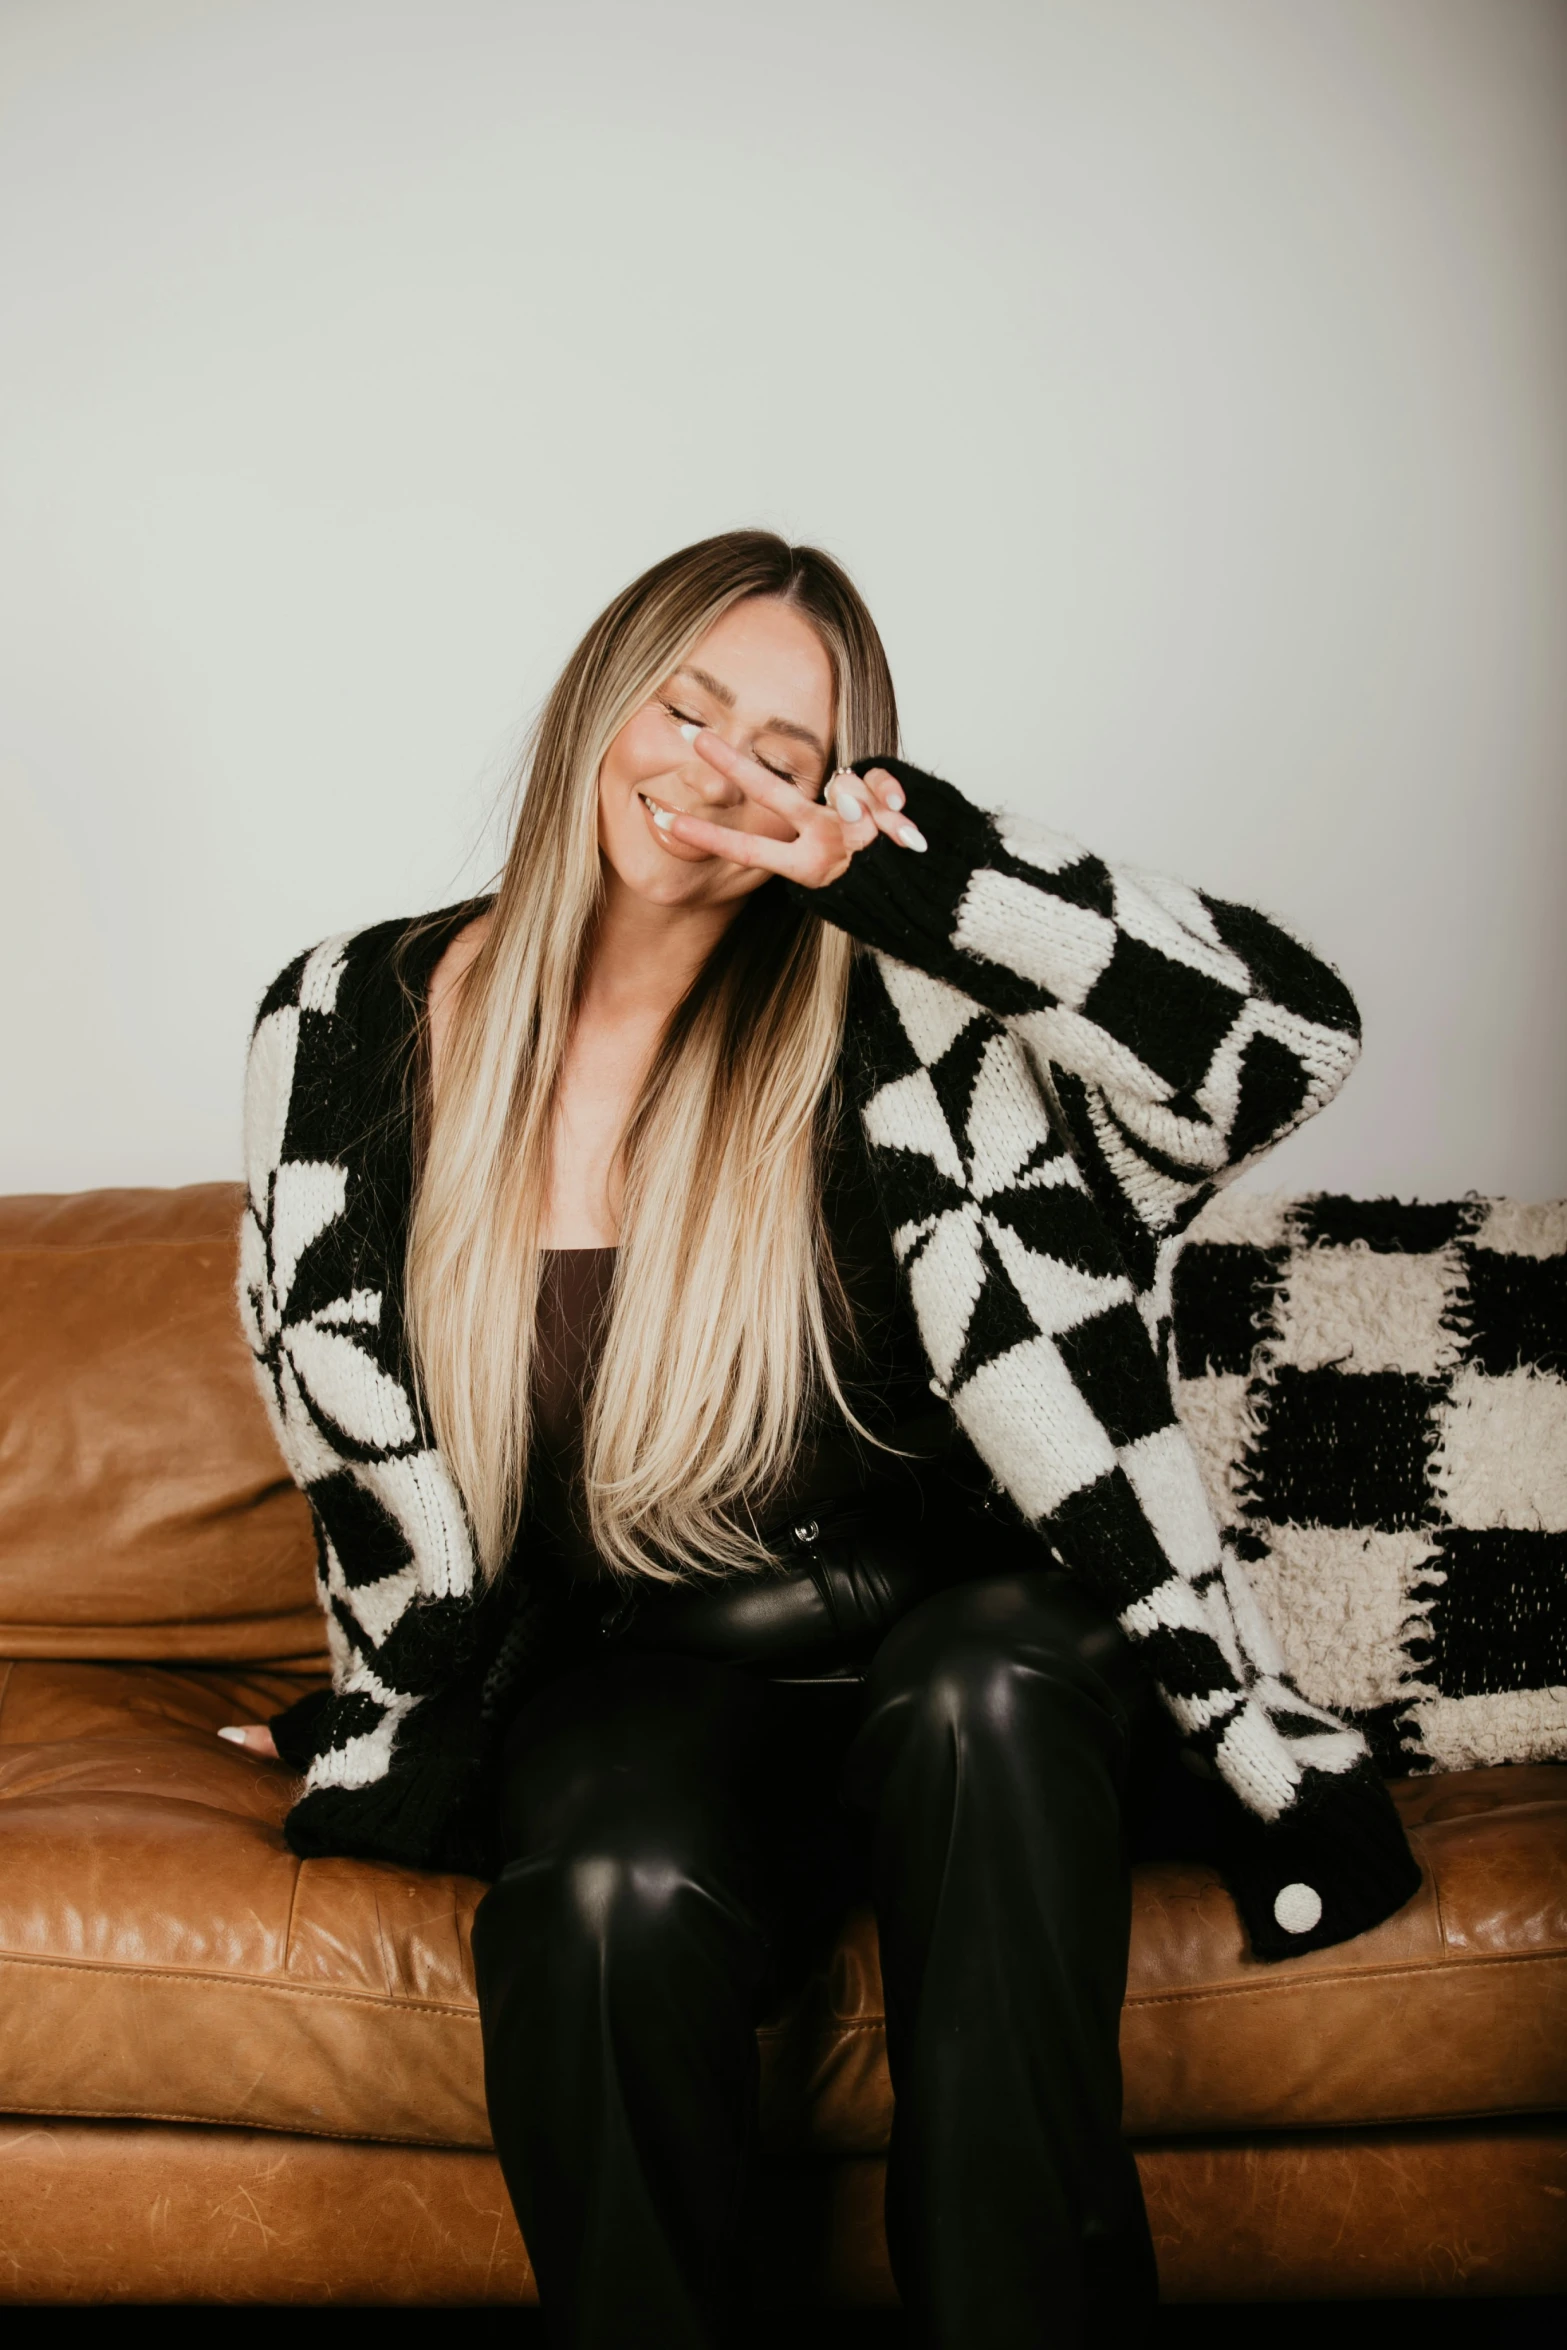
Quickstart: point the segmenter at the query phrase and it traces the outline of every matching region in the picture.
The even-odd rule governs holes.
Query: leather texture
[[[1567,2135],[1559,2122],[1499,2122],[1444,2128],[1319,2132],[1236,2141],[1186,2140],[1134,2148],[1157,2258],[1162,2302],[1183,2303],[1451,2298],[1554,2294],[1567,2287]],[[773,2170],[756,2224],[756,2265],[777,2300],[870,2307],[896,2298],[881,2227],[884,2164],[868,2159]],[[763,2267],[780,2237],[792,2246],[788,2266]]]
[[[616,1641],[629,1648],[668,1650],[790,1677],[852,1677],[893,1623],[952,1576],[943,1572],[945,1561],[886,1513],[885,1503],[834,1505],[829,1513],[768,1535],[780,1563],[764,1573],[701,1587],[649,1586],[628,1607]]]
[[[239,1330],[234,1295],[240,1187],[218,1184],[168,1191],[116,1191],[0,1200],[0,1656],[325,1663],[308,1507],[281,1464]]]
[[[474,1931],[489,2118],[560,2350],[611,2350],[643,2334],[671,2350],[737,2338],[738,2216],[751,2167],[757,2096],[756,2003],[834,1922],[833,1887],[853,1885],[851,1811],[875,1892],[893,2112],[884,2216],[894,2275],[929,2344],[1016,2345],[1050,2307],[1063,2342],[1136,2338],[1157,2298],[1154,2258],[1121,2117],[1118,2035],[1131,1899],[1120,1812],[1148,1682],[1130,1644],[1069,1574],[1041,1571],[946,1587],[897,1622],[870,1662],[863,1706],[825,1723],[820,1696],[692,1655],[613,1653],[560,1679],[520,1710],[506,1744],[503,1871],[478,1912]]]
[[[264,1718],[304,1684],[284,1674],[33,1660],[0,1670],[0,2110],[205,2120],[427,2145],[489,2145],[468,1930],[483,1887],[475,1880],[341,1860],[297,1861],[280,1835],[294,1781],[213,1735],[223,1721]],[[1426,1874],[1418,1900],[1380,1929],[1334,1950],[1267,1965],[1247,1956],[1231,1899],[1205,1864],[1159,1863],[1135,1871],[1130,1983],[1122,2030],[1127,2126],[1133,2137],[1349,2126],[1567,2108],[1567,1766],[1540,1765],[1408,1781],[1395,1790]],[[765,2130],[775,2146],[844,2154],[881,2153],[891,2117],[874,1928],[864,1912],[850,1919],[827,1967],[762,2037]]]
[[[537,2295],[495,2157],[487,2154],[387,2147],[250,2130],[31,2119],[0,2123],[0,2265],[6,2301],[31,2304],[142,2303],[405,2306],[532,2305]],[[1549,2123],[1507,2122],[1452,2129],[1336,2132],[1217,2145],[1197,2140],[1137,2149],[1165,2301],[1545,2295],[1567,2289],[1567,2137]],[[895,2299],[881,2227],[884,2163],[868,2159],[772,2167],[756,2200],[751,2254],[754,2295],[766,2304],[880,2307]]]
[[[282,1469],[235,1327],[232,1294],[237,1186],[0,1201],[0,2110],[23,2118],[0,2127],[0,2296],[9,2299],[461,2301],[525,2298],[531,2286],[489,2145],[469,1938],[477,1881],[341,1860],[298,1862],[280,1835],[293,1781],[213,1735],[224,1722],[263,1720],[320,1682],[309,1514]],[[1139,1867],[1121,2050],[1165,2294],[1186,2298],[1555,2290],[1567,2285],[1562,2167],[1567,2103],[1567,1766],[1543,1765],[1410,1780],[1395,1791],[1426,1878],[1409,1908],[1357,1941],[1270,1965],[1253,1961],[1215,1871],[1196,1862]],[[879,2201],[891,2112],[875,1934],[864,1912],[848,1919],[829,1961],[759,2034],[774,2273],[842,2301],[888,2295]]]

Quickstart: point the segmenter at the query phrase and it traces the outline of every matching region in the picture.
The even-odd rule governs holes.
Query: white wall
[[[644,562],[711,529],[756,519],[831,546],[865,586],[892,646],[913,756],[1106,848],[1282,910],[1340,961],[1363,999],[1371,1042],[1343,1100],[1271,1164],[1268,1181],[1426,1194],[1567,1189],[1567,686],[1567,9],[1557,0],[768,0],[6,0],[0,9],[1,821],[0,1189],[200,1179],[236,1170],[238,1066],[254,998],[292,950],[334,928],[446,901],[485,872],[484,818],[527,717],[582,624]]]

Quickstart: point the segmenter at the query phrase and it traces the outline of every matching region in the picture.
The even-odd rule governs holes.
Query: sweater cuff
[[[329,1684],[312,1691],[268,1722],[279,1758],[292,1769],[301,1773],[307,1771],[321,1748],[326,1711],[334,1694]]]
[[[1380,1924],[1404,1906],[1420,1887],[1421,1874],[1390,1793],[1372,1768],[1364,1766],[1343,1778],[1320,1777],[1296,1808],[1270,1824],[1229,1805],[1221,1863],[1256,1957],[1275,1961],[1344,1942]]]
[[[786,891],[801,908],[839,927],[863,944],[939,976],[968,962],[950,946],[959,907],[975,869],[994,858],[996,841],[992,820],[948,783],[893,757],[857,760],[853,771],[862,776],[874,767],[893,774],[905,792],[905,810],[928,842],[925,854],[912,853],[880,835],[854,858],[839,880],[811,890],[786,882]]]
[[[474,1765],[452,1756],[436,1756],[417,1770],[392,1774],[364,1788],[322,1788],[307,1792],[285,1817],[284,1836],[291,1851],[299,1858],[344,1857],[485,1876],[496,1873],[477,1803],[478,1775]]]
[[[300,1859],[336,1855],[484,1875],[491,1871],[491,1806],[485,1800],[484,1763],[488,1749],[475,1686],[468,1680],[424,1702],[419,1709],[417,1730],[395,1746],[389,1768],[380,1779],[358,1787],[327,1786],[308,1790],[287,1814],[283,1830],[289,1847]]]

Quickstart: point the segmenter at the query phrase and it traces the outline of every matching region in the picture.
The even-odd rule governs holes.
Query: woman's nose
[[[681,779],[702,801],[711,806],[726,806],[740,803],[745,796],[739,788],[693,751],[680,767]],[[730,748],[743,753],[744,746],[723,735]]]

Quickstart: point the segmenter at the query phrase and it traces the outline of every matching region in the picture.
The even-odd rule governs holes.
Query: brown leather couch
[[[479,1883],[347,1861],[296,1861],[280,1837],[290,1778],[213,1737],[220,1723],[264,1718],[322,1673],[307,1515],[277,1456],[237,1332],[232,1299],[236,1189],[205,1187],[0,1201],[0,1983],[0,2298],[18,2301],[527,2302],[533,2284],[488,2142],[468,1935]],[[1206,1867],[1165,1864],[1140,1870],[1124,2039],[1128,2124],[1141,2164],[1169,2299],[1548,2293],[1567,2283],[1567,1771],[1554,1765],[1410,1780],[1396,1791],[1426,1872],[1423,1892],[1401,1915],[1353,1944],[1271,1966],[1248,1958],[1229,1899]],[[769,2171],[757,2221],[758,2288],[776,2297],[872,2304],[892,2299],[878,2208],[889,2107],[874,1929],[860,1916],[807,1996],[762,2030]]]

